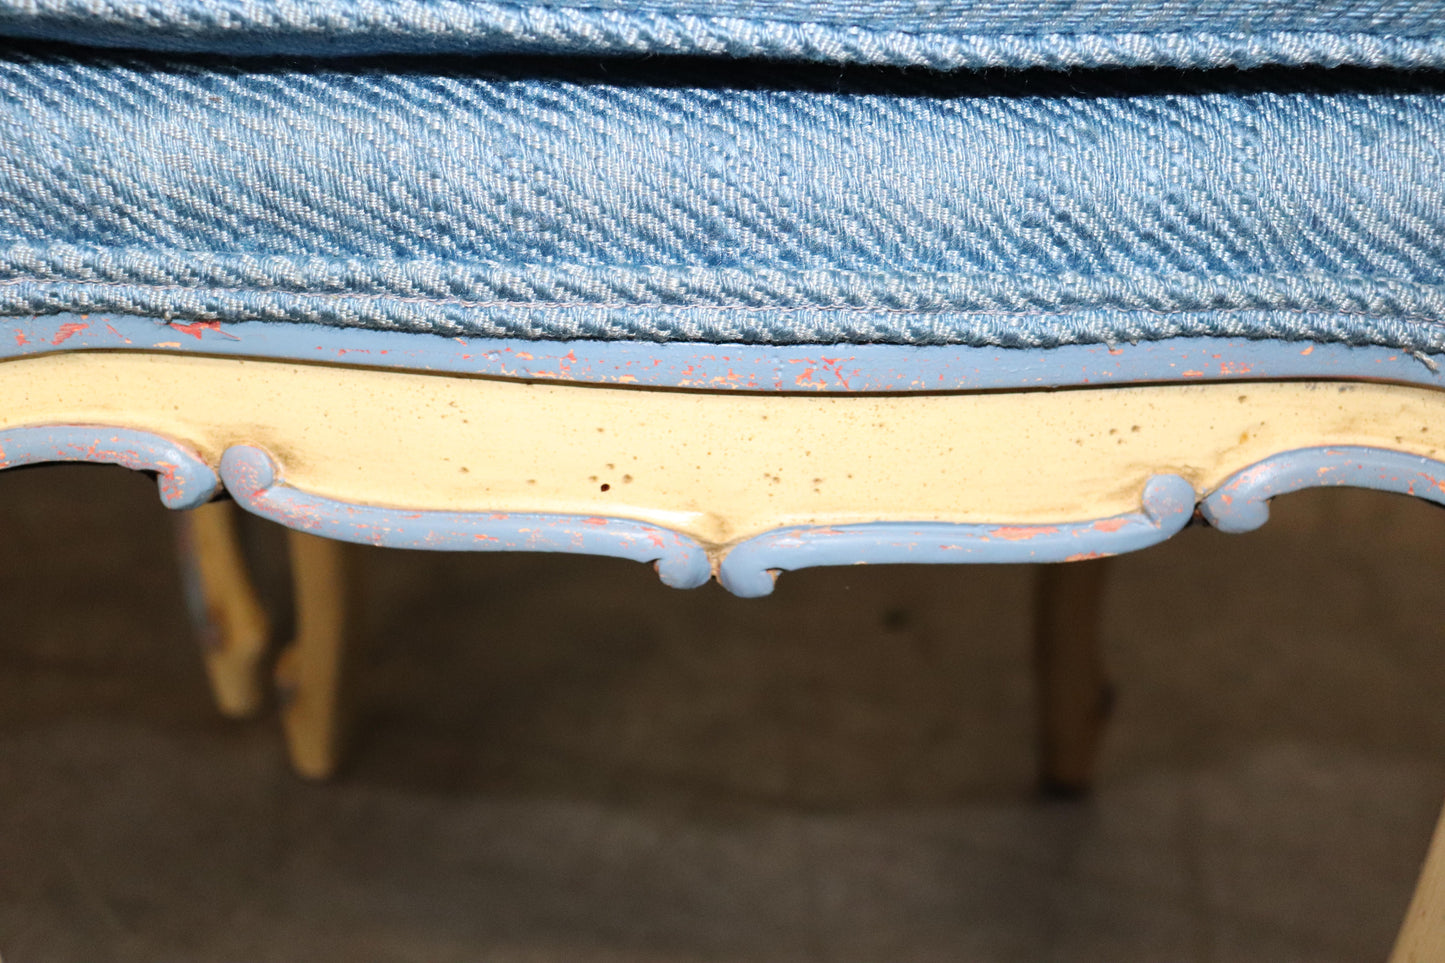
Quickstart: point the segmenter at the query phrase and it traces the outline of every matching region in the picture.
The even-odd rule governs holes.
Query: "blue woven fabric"
[[[985,77],[710,64],[519,65],[504,73],[459,63],[333,65],[121,58],[0,50],[0,313],[106,311],[185,319],[287,320],[460,335],[797,343],[861,342],[1050,345],[1203,335],[1299,338],[1441,350],[1445,341],[1445,84],[1439,76],[1330,71],[1188,76],[1015,74]]]
[[[1445,0],[1211,0],[1164,4],[1154,0],[600,0],[497,3],[477,0],[0,0],[0,35],[157,50],[243,54],[351,55],[389,53],[691,54],[927,66],[931,68],[1121,66],[1253,66],[1265,64],[1362,65],[1404,67],[1445,66]]]

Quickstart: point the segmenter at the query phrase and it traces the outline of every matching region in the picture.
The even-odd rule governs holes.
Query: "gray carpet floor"
[[[786,574],[771,599],[738,601],[714,586],[686,593],[662,587],[648,568],[620,561],[540,556],[462,556],[355,549],[358,622],[348,689],[355,721],[346,769],[332,784],[307,785],[288,773],[274,713],[236,723],[213,712],[179,591],[170,519],[146,478],[115,469],[69,466],[0,473],[0,579],[8,616],[0,644],[0,952],[8,963],[127,961],[1312,961],[1383,960],[1402,914],[1445,790],[1445,654],[1442,650],[1445,512],[1401,498],[1347,491],[1305,493],[1280,502],[1268,527],[1245,537],[1192,528],[1165,546],[1119,560],[1106,605],[1110,667],[1120,695],[1093,799],[1046,802],[1034,796],[1027,568],[855,568]],[[269,593],[285,583],[277,533],[258,522],[250,532]]]

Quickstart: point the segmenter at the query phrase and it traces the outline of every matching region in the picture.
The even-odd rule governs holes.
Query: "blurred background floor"
[[[349,689],[357,720],[344,773],[330,785],[305,785],[288,772],[274,714],[237,724],[215,714],[183,608],[168,516],[147,479],[118,469],[68,466],[0,473],[0,583],[8,616],[0,644],[0,953],[11,963],[122,961],[1272,961],[1383,960],[1403,912],[1445,789],[1444,512],[1403,498],[1348,491],[1310,492],[1278,502],[1270,525],[1245,537],[1192,528],[1162,547],[1118,560],[1106,607],[1108,658],[1120,695],[1091,801],[1043,802],[1034,795],[1028,568],[854,568],[786,574],[773,598],[739,601],[712,585],[690,593],[663,588],[648,567],[612,560],[522,555],[464,556],[357,549],[358,627]],[[278,537],[256,525],[268,583],[282,585]]]

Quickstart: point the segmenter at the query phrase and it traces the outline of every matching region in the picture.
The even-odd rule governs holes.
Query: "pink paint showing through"
[[[190,335],[198,340],[202,339],[204,332],[209,331],[220,335],[237,342],[241,339],[221,329],[221,322],[214,320],[210,321],[198,321],[185,324],[172,322],[167,326],[182,333]]]
[[[1054,526],[1004,526],[991,529],[991,536],[1010,541],[1024,541],[1043,536],[1058,534],[1060,530]]]
[[[88,329],[91,326],[85,322],[68,322],[63,324],[58,328],[57,333],[51,344],[54,346],[58,346],[77,334]]]

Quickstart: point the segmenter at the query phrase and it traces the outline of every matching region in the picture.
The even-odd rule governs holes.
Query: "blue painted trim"
[[[192,508],[212,498],[222,482],[241,506],[281,525],[336,539],[388,547],[438,550],[549,551],[602,555],[654,563],[663,583],[680,588],[700,587],[713,572],[704,547],[685,535],[634,520],[560,515],[408,510],[355,505],[301,492],[282,483],[268,454],[252,446],[233,446],[222,455],[220,477],[196,454],[163,437],[141,431],[84,425],[22,427],[0,431],[0,469],[49,462],[77,461],[114,464],[157,473],[162,502],[174,509]],[[1193,487],[1179,475],[1165,474],[1152,477],[1143,490],[1142,511],[1088,522],[1053,525],[1013,525],[881,522],[831,527],[795,527],[770,532],[735,545],[722,560],[717,575],[726,589],[745,598],[770,594],[778,572],[816,566],[905,563],[1033,563],[1070,561],[1136,551],[1166,540],[1186,525],[1196,505]],[[1270,498],[1312,487],[1353,486],[1406,494],[1445,505],[1445,462],[1383,449],[1340,445],[1283,452],[1236,473],[1204,499],[1199,510],[1210,523],[1224,532],[1246,532],[1268,520]]]
[[[943,523],[917,524],[885,522],[828,527],[780,529],[738,544],[722,561],[718,580],[730,591],[742,597],[764,596],[772,592],[777,572],[809,567],[866,564],[974,562],[979,563],[1035,563],[1072,561],[1134,551],[1162,542],[1185,527],[1194,510],[1195,492],[1191,484],[1178,475],[1164,474],[1151,477],[1143,491],[1143,511],[1087,522],[1052,525],[1003,525]]]
[[[717,390],[812,392],[906,392],[1007,389],[1162,382],[1304,378],[1367,379],[1445,388],[1445,372],[1400,349],[1338,344],[1219,338],[1182,338],[1126,345],[1075,345],[1047,348],[876,345],[782,346],[668,342],[556,342],[452,338],[437,335],[327,327],[310,323],[254,322],[227,324],[216,322],[171,323],[136,316],[63,314],[0,319],[0,359],[75,350],[122,349],[319,362],[414,371],[472,374],[532,380]]]
[[[215,472],[196,454],[165,438],[142,431],[86,425],[59,425],[12,428],[0,432],[0,469],[51,462],[85,462],[115,464],[135,470],[156,472],[161,501],[173,510],[191,508],[211,500],[221,484]]]
[[[1224,532],[1239,533],[1257,529],[1269,519],[1269,498],[1313,487],[1351,486],[1405,494],[1445,505],[1445,463],[1429,458],[1382,449],[1353,446],[1302,448],[1278,454],[1235,474],[1204,499],[1200,510],[1209,523]]]
[[[281,482],[271,458],[259,448],[235,445],[223,453],[220,473],[230,494],[247,510],[284,526],[335,539],[384,547],[452,551],[551,551],[609,556],[654,563],[662,582],[676,588],[692,588],[704,584],[711,575],[711,565],[705,550],[691,538],[653,525],[625,519],[560,515],[406,510],[354,505],[299,491]]]

